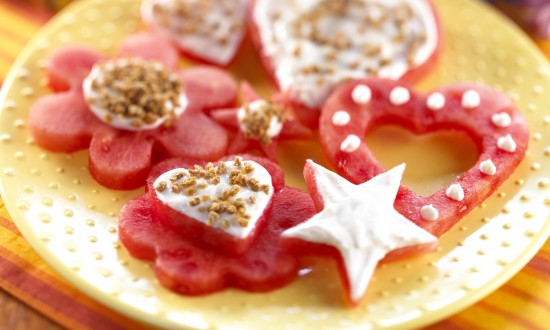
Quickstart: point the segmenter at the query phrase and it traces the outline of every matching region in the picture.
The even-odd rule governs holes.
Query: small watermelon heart
[[[343,176],[355,183],[362,183],[385,171],[383,167],[375,158],[363,139],[369,130],[378,125],[395,124],[408,129],[417,134],[429,133],[440,130],[451,130],[463,133],[472,139],[479,151],[479,158],[474,166],[453,183],[426,198],[401,185],[394,207],[407,218],[438,237],[451,228],[454,224],[493,193],[509,176],[524,157],[528,146],[529,132],[524,116],[506,96],[488,87],[471,84],[458,84],[445,87],[425,95],[416,92],[401,82],[378,79],[364,79],[350,82],[338,87],[324,105],[320,121],[320,138],[323,149],[331,162]]]
[[[229,0],[225,1],[207,0],[145,0],[142,5],[142,17],[145,23],[154,31],[172,41],[186,54],[209,63],[224,66],[230,64],[237,52],[245,34],[246,8],[246,0]]]
[[[293,104],[298,116],[309,126],[317,126],[318,111],[330,92],[342,81],[368,76],[412,81],[416,80],[431,68],[440,49],[440,26],[432,5],[428,0],[396,0],[392,1],[372,0],[339,1],[327,0],[302,1],[288,0],[274,1],[266,0],[253,0],[250,9],[250,21],[252,38],[260,54],[264,65],[289,103]]]

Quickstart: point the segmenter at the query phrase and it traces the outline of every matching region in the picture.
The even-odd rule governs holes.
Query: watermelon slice
[[[241,92],[242,106],[239,108],[213,110],[210,114],[212,118],[232,131],[236,134],[229,146],[228,153],[232,154],[248,152],[255,150],[260,150],[264,156],[273,161],[277,161],[277,149],[279,141],[302,139],[310,138],[312,134],[311,130],[306,127],[291,116],[293,115],[275,102],[270,103],[260,98],[251,85],[244,80],[241,84]],[[259,137],[255,134],[247,135],[246,130],[246,125],[242,125],[240,116],[243,116],[246,107],[253,107],[253,104],[259,105],[258,112],[266,111],[267,107],[273,105],[279,107],[281,116],[275,125],[281,125],[277,133],[271,136],[265,141],[261,141]],[[267,126],[266,131],[269,131],[274,124],[271,121]],[[250,122],[254,125],[258,124],[260,118],[257,118]],[[262,122],[269,122],[267,120]]]
[[[30,132],[39,146],[55,152],[71,152],[90,147],[90,168],[91,174],[97,182],[111,189],[133,189],[143,185],[153,162],[164,158],[179,156],[210,160],[217,159],[225,154],[228,142],[227,132],[203,113],[203,108],[210,106],[221,107],[233,106],[237,97],[236,84],[229,74],[222,70],[205,67],[179,72],[191,89],[185,91],[188,103],[187,108],[170,126],[138,131],[128,131],[114,128],[100,120],[90,111],[84,100],[82,82],[94,64],[102,59],[101,55],[89,48],[82,46],[67,46],[57,50],[51,55],[47,73],[50,85],[56,93],[40,98],[30,109],[29,122]],[[144,58],[158,61],[173,69],[177,63],[177,51],[169,43],[149,34],[140,33],[128,37],[121,42],[119,56]],[[208,102],[202,101],[206,89],[201,87],[205,80],[211,85],[221,82],[208,98]]]
[[[280,91],[279,100],[292,107],[300,120],[309,127],[317,127],[321,107],[331,91],[340,83],[354,78],[379,77],[413,82],[419,79],[433,68],[442,48],[440,23],[434,8],[429,0],[405,0],[389,1],[377,0],[343,1],[338,2],[319,0],[304,2],[289,0],[274,1],[268,0],[251,0],[249,7],[249,22],[251,37],[266,70]]]
[[[227,0],[222,2],[215,0],[146,0],[142,2],[141,12],[143,21],[153,32],[172,42],[188,57],[216,65],[227,66],[232,62],[244,38],[246,31],[245,25],[246,19],[246,0]]]
[[[176,292],[187,295],[201,295],[232,287],[254,292],[273,290],[289,283],[297,276],[298,266],[296,258],[278,247],[279,236],[281,232],[311,217],[316,212],[311,199],[305,192],[292,188],[285,187],[282,171],[277,165],[265,159],[243,155],[243,161],[254,161],[267,169],[272,178],[274,192],[270,208],[266,208],[264,214],[264,224],[254,236],[243,251],[234,252],[241,249],[230,244],[243,244],[240,242],[227,240],[226,234],[215,228],[204,225],[187,226],[192,220],[174,212],[165,212],[167,207],[158,200],[153,184],[159,175],[173,168],[189,168],[198,162],[184,159],[172,159],[162,162],[153,169],[149,178],[145,194],[128,202],[121,212],[119,223],[119,233],[121,241],[132,256],[154,263],[155,273],[161,284]],[[222,160],[235,159],[231,157]]]
[[[488,87],[475,84],[457,84],[445,87],[424,95],[416,92],[402,82],[377,79],[365,79],[346,83],[333,92],[324,106],[320,120],[320,139],[324,152],[340,174],[355,183],[362,183],[385,171],[382,165],[376,160],[363,140],[369,130],[377,125],[396,124],[408,129],[417,134],[427,133],[439,130],[451,130],[460,132],[471,138],[479,149],[479,158],[476,164],[452,184],[428,197],[421,196],[402,185],[395,201],[395,208],[407,218],[436,236],[440,236],[489,196],[508,178],[524,157],[528,146],[529,132],[524,116],[506,96]]]

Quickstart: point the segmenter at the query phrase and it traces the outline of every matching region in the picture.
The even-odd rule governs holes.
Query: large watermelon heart
[[[431,68],[440,49],[440,26],[432,5],[428,0],[364,0],[344,1],[322,0],[303,1],[291,0],[272,1],[268,0],[253,0],[250,6],[250,21],[252,38],[260,54],[264,65],[282,93],[282,98],[292,104],[301,120],[310,126],[317,126],[318,111],[326,98],[336,85],[343,81],[368,76],[415,81]]]
[[[320,121],[320,138],[323,149],[332,163],[343,176],[355,183],[362,183],[385,171],[382,165],[376,160],[363,139],[369,130],[377,125],[396,124],[419,134],[442,130],[452,130],[464,133],[478,146],[479,156],[477,163],[452,184],[428,197],[421,196],[402,185],[395,202],[395,208],[407,218],[438,237],[451,228],[454,224],[494,192],[521,162],[527,150],[529,135],[527,124],[522,114],[506,96],[488,87],[471,84],[460,84],[452,85],[424,95],[416,92],[401,82],[378,79],[365,79],[349,82],[337,88],[324,105]]]

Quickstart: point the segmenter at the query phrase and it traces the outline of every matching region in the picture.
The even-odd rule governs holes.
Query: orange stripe
[[[0,257],[0,282],[3,288],[6,288],[8,292],[22,299],[33,307],[46,315],[54,316],[55,319],[68,328],[89,329],[122,329],[122,326],[111,321],[103,315],[84,305],[78,300],[76,300],[57,290],[47,283],[25,271],[15,264],[6,258]],[[0,247],[1,254],[7,256],[11,253],[5,251]],[[26,267],[33,267],[27,263]],[[18,261],[24,264],[23,260]]]
[[[512,323],[524,327],[525,329],[538,330],[546,330],[525,319],[520,316],[501,309],[499,307],[489,304],[485,300],[478,302],[476,306],[483,308],[492,313],[500,316],[506,319]],[[479,320],[482,321],[484,320]]]
[[[27,18],[16,15],[14,13],[4,6],[0,6],[0,21],[3,26],[9,27],[17,27],[18,34],[25,38],[29,39],[35,34],[37,29],[42,25],[31,21],[30,22]]]
[[[33,6],[22,1],[10,1],[0,0],[0,5],[7,8],[20,16],[31,19],[33,21],[38,24],[44,24],[52,16],[52,12],[45,10],[38,6]]]
[[[450,318],[449,318],[427,327],[423,330],[464,330],[466,329],[471,330],[475,330],[480,328],[465,320],[461,320],[455,316]]]
[[[0,23],[0,34],[5,36],[7,38],[22,45],[26,44],[29,40],[29,38],[25,37],[22,36],[18,34],[12,29],[11,29],[7,26]],[[38,28],[37,26],[37,30],[38,32]]]
[[[20,236],[21,235],[14,223],[0,216],[0,226],[1,226],[15,234]]]
[[[550,253],[549,253],[545,251],[539,251],[532,260],[528,263],[526,268],[530,268],[538,271],[544,274],[550,274]]]
[[[500,288],[500,292],[505,292],[513,295],[519,298],[529,301],[530,304],[536,304],[543,308],[549,309],[548,310],[549,316],[550,314],[550,303],[547,302],[534,295],[528,293],[517,288],[513,287],[509,285],[506,285]]]

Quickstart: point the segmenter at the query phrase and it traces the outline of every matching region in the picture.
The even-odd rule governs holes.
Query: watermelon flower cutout
[[[296,277],[299,267],[297,258],[278,245],[281,232],[312,217],[316,212],[312,200],[306,192],[285,186],[283,173],[279,166],[265,158],[243,155],[238,157],[226,157],[216,164],[179,159],[166,160],[155,167],[148,178],[145,193],[130,201],[123,207],[119,220],[119,233],[121,241],[130,254],[136,258],[153,262],[155,274],[162,285],[176,292],[187,295],[200,295],[214,292],[230,287],[256,292],[273,290],[287,284]]]
[[[55,93],[40,98],[30,109],[30,133],[39,146],[54,152],[72,152],[89,147],[89,167],[92,177],[103,186],[113,189],[133,189],[143,185],[153,162],[169,157],[186,157],[211,160],[223,156],[227,150],[228,138],[226,130],[203,113],[213,108],[227,107],[236,104],[237,84],[231,76],[221,69],[203,66],[183,71],[175,71],[178,61],[178,51],[169,43],[146,33],[130,35],[122,41],[115,57],[110,60],[89,47],[78,45],[65,46],[57,50],[50,56],[47,71],[49,85]]]
[[[246,82],[242,82],[240,87],[242,103],[241,107],[229,109],[222,109],[214,110],[210,113],[212,118],[232,131],[236,134],[229,147],[228,154],[234,154],[248,152],[254,150],[259,150],[268,158],[273,161],[277,161],[277,148],[280,141],[309,138],[312,134],[311,130],[292,117],[291,113],[285,109],[285,107],[275,101],[269,101],[262,99],[250,85]]]

